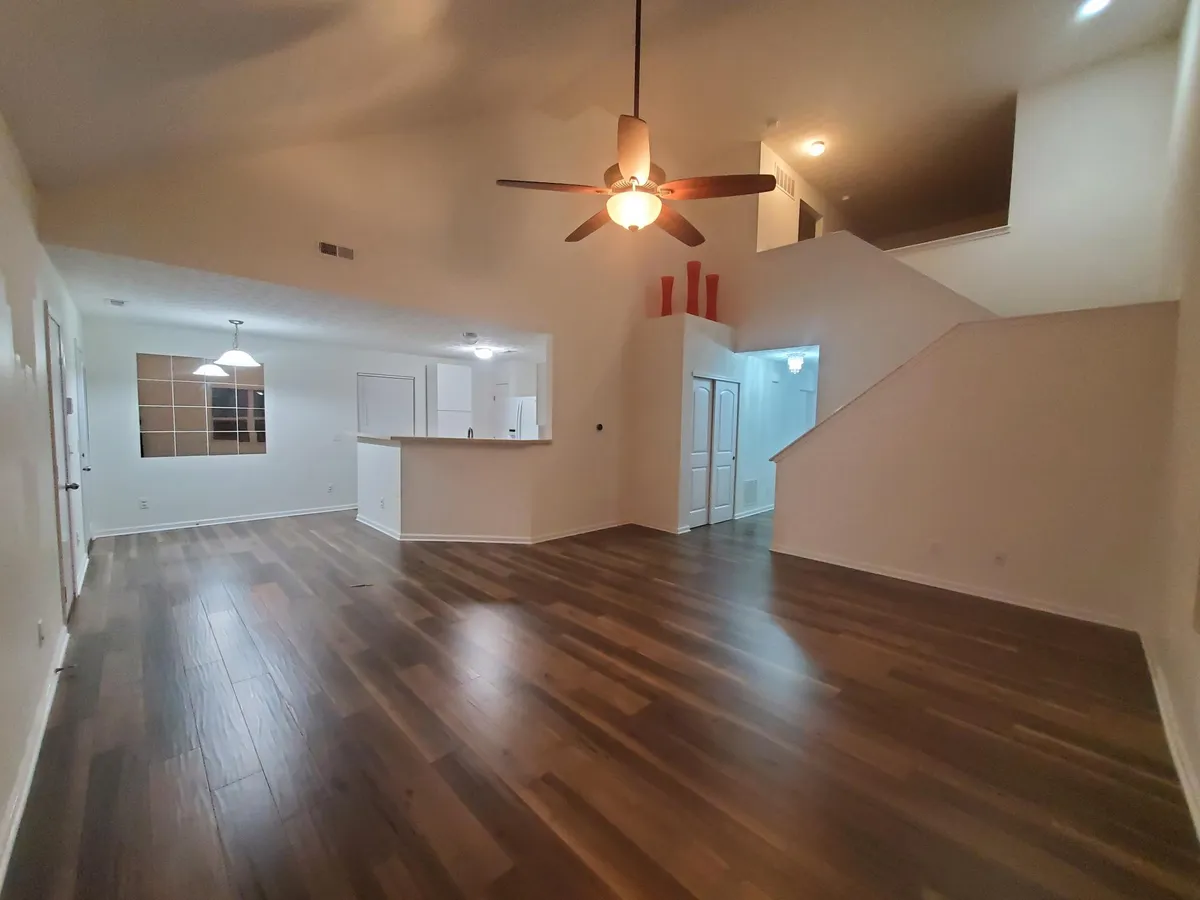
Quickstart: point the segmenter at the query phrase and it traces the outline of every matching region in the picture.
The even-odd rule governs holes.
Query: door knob
[[[77,490],[81,487],[78,483],[72,482],[64,486],[64,490],[70,491],[71,490]]]
[[[90,472],[92,471],[92,467],[90,466],[83,466],[82,469],[83,472]]]

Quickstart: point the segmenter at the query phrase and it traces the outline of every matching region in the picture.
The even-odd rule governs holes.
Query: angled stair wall
[[[1135,629],[1143,626],[1156,596],[1162,533],[1161,496],[1170,411],[1177,305],[1172,303],[1122,307],[963,324],[778,455],[774,550]]]
[[[758,254],[747,272],[747,291],[730,297],[729,322],[737,334],[735,348],[738,352],[812,345],[821,346],[821,372],[817,416],[818,422],[856,397],[959,323],[991,318],[991,312],[846,232],[837,233]]]

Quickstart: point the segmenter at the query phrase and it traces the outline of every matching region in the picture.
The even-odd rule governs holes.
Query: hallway
[[[144,898],[701,898],[705,900],[1200,897],[1200,854],[1166,744],[1138,639],[1129,633],[770,553],[770,515],[726,523],[676,537],[630,526],[535,546],[396,543],[337,513],[97,540],[59,691],[2,900]]]

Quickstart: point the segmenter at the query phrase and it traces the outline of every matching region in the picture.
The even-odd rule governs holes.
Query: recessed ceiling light
[[[848,201],[851,199],[851,195],[847,194],[842,196],[842,200],[844,201]]]
[[[1075,17],[1077,21],[1081,21],[1089,19],[1101,13],[1110,6],[1112,0],[1084,0],[1077,9]]]
[[[475,347],[473,351],[476,357],[481,360],[488,360],[492,358],[494,354],[493,349],[488,347]]]
[[[805,151],[809,156],[818,157],[824,154],[826,150],[826,145],[824,141],[817,140],[806,144]]]

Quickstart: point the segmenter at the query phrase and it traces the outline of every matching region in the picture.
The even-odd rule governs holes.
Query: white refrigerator
[[[509,397],[506,402],[506,409],[503,438],[517,440],[538,440],[539,432],[537,420],[537,401],[535,396]]]

